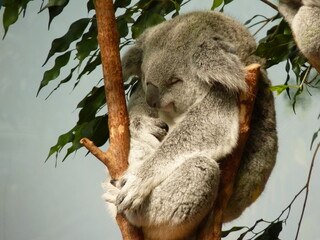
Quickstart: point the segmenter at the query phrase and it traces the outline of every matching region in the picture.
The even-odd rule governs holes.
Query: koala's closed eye
[[[180,79],[176,77],[174,77],[170,79],[169,86],[175,86],[173,85],[181,84],[183,81]]]

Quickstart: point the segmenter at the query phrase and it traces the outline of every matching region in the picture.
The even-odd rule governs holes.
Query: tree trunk
[[[114,9],[112,0],[95,0],[95,6],[98,30],[98,42],[100,47],[100,51],[103,71],[106,100],[108,108],[108,119],[110,147],[106,152],[101,151],[93,142],[85,138],[81,140],[81,143],[94,155],[102,162],[106,165],[112,178],[118,179],[127,168],[128,166],[128,156],[130,144],[129,130],[128,125],[129,121],[126,106],[121,67],[119,44],[119,34],[117,28]],[[123,215],[117,215],[116,219],[122,234],[124,240],[142,240],[143,236],[140,230],[130,225]]]

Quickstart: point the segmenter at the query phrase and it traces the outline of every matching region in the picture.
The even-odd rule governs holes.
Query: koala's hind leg
[[[153,190],[149,196],[138,210],[125,213],[129,221],[138,226],[142,226],[145,236],[149,239],[184,239],[191,234],[199,223],[211,208],[216,196],[219,183],[220,172],[218,164],[214,160],[204,157],[193,157],[188,159],[175,170],[169,177]]]

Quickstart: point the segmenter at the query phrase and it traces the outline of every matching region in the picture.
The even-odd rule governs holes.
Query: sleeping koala
[[[319,72],[320,66],[320,0],[280,0],[279,10],[289,24],[292,30],[297,45],[303,54],[310,62]]]
[[[245,78],[244,67],[252,63],[258,63],[262,60],[250,54],[256,49],[255,41],[244,27],[232,19],[218,12],[196,12],[183,15],[146,30],[124,56],[122,61],[124,80],[134,76],[140,79],[128,103],[131,139],[131,148],[129,156],[129,168],[114,186],[110,182],[105,183],[106,191],[104,198],[116,206],[118,213],[124,213],[129,221],[134,225],[142,228],[145,239],[188,239],[192,237],[196,228],[211,209],[216,199],[220,175],[219,163],[236,147],[239,131],[239,111],[237,103],[239,92],[247,89]],[[269,81],[262,70],[251,126],[251,132],[237,177],[235,189],[224,216],[224,221],[229,221],[238,217],[262,192],[275,163],[277,148],[276,128],[273,95],[268,89]]]

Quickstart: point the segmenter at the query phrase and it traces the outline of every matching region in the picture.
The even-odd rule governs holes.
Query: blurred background
[[[79,240],[96,239],[111,240],[122,239],[117,225],[109,215],[101,196],[103,192],[100,185],[105,178],[105,170],[103,165],[91,155],[86,156],[86,151],[82,149],[62,163],[58,161],[56,168],[54,156],[44,163],[50,148],[56,143],[58,136],[70,130],[78,119],[76,105],[99,80],[103,76],[100,69],[88,76],[84,76],[77,88],[73,91],[73,83],[66,84],[45,101],[45,99],[55,85],[44,88],[36,99],[36,94],[43,74],[51,65],[42,66],[49,50],[52,40],[65,34],[71,23],[80,18],[87,16],[85,0],[70,2],[63,13],[54,20],[48,32],[48,13],[44,12],[37,14],[41,4],[35,0],[29,3],[25,18],[12,25],[5,39],[0,44],[0,240]],[[276,103],[279,138],[279,151],[277,164],[262,196],[235,221],[224,226],[226,230],[234,226],[252,226],[257,219],[273,220],[279,216],[282,211],[305,184],[314,149],[310,151],[310,145],[313,133],[319,129],[319,122],[317,118],[319,113],[319,94],[313,91],[313,97],[305,96],[298,103],[295,115],[285,93],[276,97]],[[300,238],[304,240],[318,239],[320,235],[319,220],[320,211],[318,206],[320,195],[319,186],[320,178],[319,157],[318,155],[311,182],[309,199],[301,229]],[[225,12],[242,23],[258,13],[269,17],[276,15],[276,11],[259,1],[242,0],[240,4],[237,0],[226,7]],[[280,235],[281,239],[294,239],[304,197],[300,196],[293,206],[289,218]],[[273,85],[283,84],[286,77],[283,64],[269,69],[269,76]],[[192,1],[184,7],[182,12],[197,10],[209,10],[213,1]],[[239,234],[230,234],[227,239],[236,239]],[[260,39],[264,35],[262,31],[256,38]],[[0,35],[3,36],[4,30],[0,29]],[[63,153],[58,160],[62,160]]]

